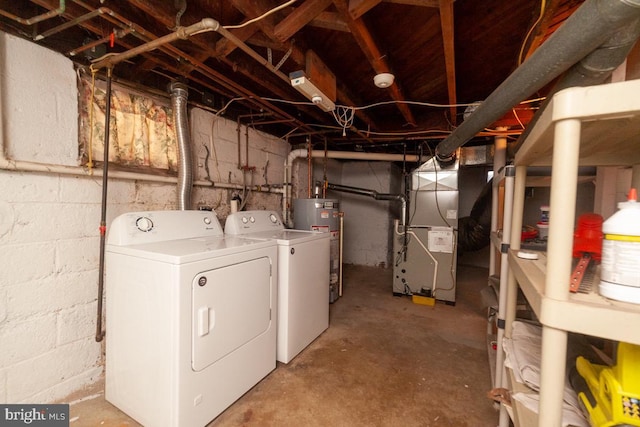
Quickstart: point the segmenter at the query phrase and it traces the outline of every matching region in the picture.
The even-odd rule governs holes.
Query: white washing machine
[[[123,214],[113,221],[109,232],[106,249],[106,399],[145,426],[205,426],[276,367],[277,249],[275,242],[269,241],[225,237],[215,213],[202,211],[156,211]]]
[[[225,234],[240,236],[277,242],[278,248],[278,285],[277,360],[286,364],[290,361],[320,335],[329,326],[329,279],[330,233],[285,229],[277,213],[272,211],[247,211],[232,214],[227,217],[225,225]]]

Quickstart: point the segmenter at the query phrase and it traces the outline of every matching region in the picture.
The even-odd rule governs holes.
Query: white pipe
[[[436,260],[428,249],[414,232],[407,230],[408,226],[404,228],[404,233],[408,234],[414,237],[418,243],[432,260],[434,263],[434,270],[432,286],[432,291],[431,296],[435,299],[435,294],[437,281],[438,261]],[[394,227],[396,235],[401,236],[404,234],[398,231],[399,220],[397,218],[394,222]]]
[[[69,166],[27,161],[13,160],[6,157],[4,147],[4,140],[0,140],[0,169],[4,170],[22,172],[40,172],[85,177],[89,178],[102,176],[102,169],[95,169],[90,173],[87,168],[80,166]],[[142,173],[122,171],[109,171],[109,177],[123,179],[176,184],[178,179],[177,177],[154,175]],[[246,187],[240,184],[207,181],[207,180],[194,181],[193,185],[199,186],[226,189],[235,189],[240,190]],[[252,191],[266,192],[271,193],[283,193],[284,189],[265,186],[253,186]]]
[[[506,135],[497,135],[494,140],[494,156],[493,171],[494,175],[492,189],[491,232],[497,232],[499,225],[499,212],[500,200],[499,181],[497,178],[498,173],[506,164],[506,159],[507,139]],[[496,273],[496,250],[491,245],[490,250],[489,275],[492,276]],[[497,130],[501,132],[506,131],[508,127],[498,127]],[[503,235],[505,232],[503,229]]]
[[[293,225],[290,216],[290,207],[292,196],[292,169],[293,161],[297,158],[306,157],[310,154],[313,158],[326,158],[350,160],[385,161],[404,161],[417,162],[421,160],[419,155],[414,155],[375,153],[353,152],[334,151],[314,150],[310,152],[306,149],[297,149],[291,151],[285,161],[284,170],[284,183],[283,212],[283,220],[287,226],[292,227]]]

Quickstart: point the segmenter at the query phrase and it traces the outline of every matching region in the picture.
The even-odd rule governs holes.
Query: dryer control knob
[[[271,222],[275,224],[276,222],[277,224],[278,219],[275,214],[270,214],[269,218]]]
[[[242,217],[242,222],[243,224],[247,224],[248,222],[248,221],[247,217]]]
[[[148,232],[152,230],[154,225],[150,218],[146,217],[139,217],[136,221],[136,225],[139,230],[143,232]]]
[[[252,216],[251,215],[249,219],[251,223],[255,223],[255,218]]]
[[[212,221],[211,222],[211,218],[207,217],[206,218],[205,216],[203,220],[206,225],[210,225]]]

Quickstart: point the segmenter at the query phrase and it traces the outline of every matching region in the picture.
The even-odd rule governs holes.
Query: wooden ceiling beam
[[[439,8],[440,4],[439,0],[383,0],[384,2],[398,4],[417,6],[426,7]]]
[[[552,24],[561,0],[547,0],[545,10],[543,11],[543,15],[536,18],[539,22],[533,22],[532,25],[536,25],[536,28],[532,29],[531,34],[528,34],[528,37],[523,48],[523,52],[519,58],[518,66],[527,59],[546,39],[549,35],[547,33],[551,24]],[[566,17],[570,16],[571,12]]]
[[[276,39],[274,35],[275,23],[273,15],[270,15],[256,22],[255,24],[266,37],[273,41],[279,42],[281,47],[279,50],[284,51],[288,51],[290,47],[292,50],[291,59],[300,66],[304,66],[305,62],[305,54],[291,42],[283,44]],[[273,7],[266,0],[231,0],[233,6],[248,18],[254,18],[261,15]]]
[[[386,59],[386,55],[382,54],[371,33],[362,19],[352,19],[349,14],[348,6],[346,0],[333,0],[334,4],[345,20],[351,29],[351,33],[371,65],[376,74],[383,73],[389,73],[391,71]],[[416,121],[408,105],[404,103],[406,100],[399,84],[396,80],[388,89],[393,100],[397,101],[396,105],[408,124],[412,126],[416,126]]]
[[[447,80],[448,97],[450,106],[450,121],[454,127],[457,123],[457,108],[454,106],[457,104],[456,83],[455,56],[454,31],[454,23],[453,0],[440,0],[440,17],[444,51],[445,65]]]
[[[349,0],[349,4],[348,8],[349,10],[349,14],[352,19],[357,19],[364,15],[367,12],[380,3],[383,0]]]
[[[315,17],[309,24],[311,26],[337,31],[346,32],[351,32],[347,24],[340,15],[334,12],[324,11]]]
[[[284,19],[275,26],[274,33],[275,38],[281,42],[286,41],[331,5],[332,0],[307,0],[296,8]]]
[[[233,43],[224,37],[219,39],[216,43],[215,50],[215,57],[225,57],[232,53],[238,47]],[[230,30],[233,35],[239,39],[244,42],[248,40],[258,32],[258,27],[254,25],[248,25],[248,26]]]
[[[248,18],[259,16],[271,8],[271,5],[266,0],[231,0],[234,6]],[[291,42],[285,45],[287,49],[282,49],[286,51],[290,47],[292,51],[291,57],[294,62],[303,69],[306,65],[306,56],[304,51],[296,44]],[[256,22],[263,34],[272,40],[277,41],[274,32],[275,26],[273,20],[273,14],[262,20]],[[362,110],[357,110],[355,115],[360,119],[368,126],[373,129],[377,128],[374,122],[368,114]],[[352,97],[349,94],[338,89],[337,97],[346,102]],[[266,24],[264,21],[268,21]]]

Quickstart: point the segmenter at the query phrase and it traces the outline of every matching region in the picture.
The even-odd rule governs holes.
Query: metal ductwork
[[[366,196],[371,197],[377,200],[391,201],[395,200],[401,202],[401,219],[403,227],[406,223],[407,217],[407,200],[405,194],[396,194],[378,193],[378,191],[330,183],[326,183],[326,188],[336,191]]]
[[[187,210],[191,209],[191,194],[193,183],[193,166],[191,149],[187,107],[188,90],[185,84],[178,82],[172,82],[169,87],[172,105],[174,123],[175,123],[178,147],[178,154],[179,158],[178,169],[177,202],[177,210]]]
[[[495,90],[486,99],[457,129],[436,147],[436,157],[441,161],[446,161],[453,157],[456,149],[462,146],[480,131],[501,117],[514,106],[541,88],[600,47],[616,38],[615,33],[619,31],[633,33],[640,17],[640,0],[587,0],[566,20],[564,24]],[[603,77],[609,67],[604,64],[619,61],[619,54],[608,55],[606,47],[602,52],[595,55],[603,71],[599,79]]]

